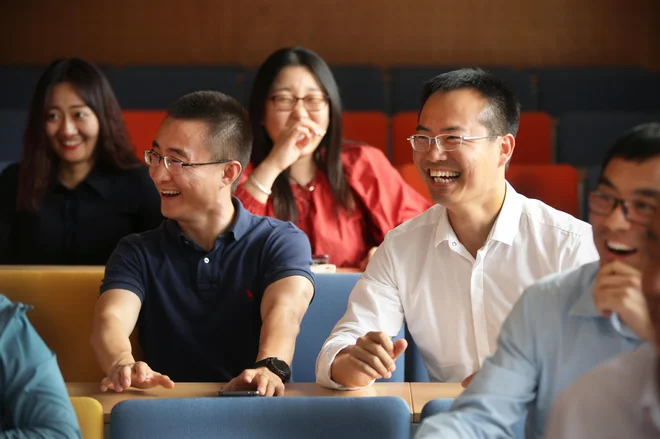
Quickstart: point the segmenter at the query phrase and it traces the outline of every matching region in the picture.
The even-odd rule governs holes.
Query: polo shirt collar
[[[507,245],[512,245],[515,237],[520,228],[520,219],[522,212],[522,198],[513,188],[507,181],[504,201],[501,209],[490,233],[488,240],[493,240],[501,242]],[[435,247],[446,241],[458,240],[449,222],[447,209],[443,208],[439,216],[435,236]]]
[[[226,233],[218,237],[216,241],[216,245],[221,238],[226,235],[231,235],[236,242],[249,231],[251,215],[243,206],[240,200],[236,197],[232,197],[232,203],[235,209],[235,216],[233,224],[229,228]],[[183,243],[187,245],[198,247],[198,246],[187,238],[178,222],[168,218],[165,222],[166,230],[168,234]]]

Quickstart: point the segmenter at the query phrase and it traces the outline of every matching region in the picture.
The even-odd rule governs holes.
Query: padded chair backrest
[[[354,286],[361,277],[360,273],[315,274],[315,296],[302,321],[300,331],[296,341],[296,347],[292,367],[292,379],[296,382],[316,382],[315,370],[316,360],[325,340],[329,337],[334,327],[346,312],[349,296]],[[403,382],[405,374],[404,358],[402,354],[396,361],[396,369],[391,379],[383,381],[398,382]],[[396,338],[402,338],[404,334],[403,327]]]
[[[349,111],[342,114],[343,138],[370,145],[379,149],[388,156],[388,120],[385,114],[381,112],[355,112]]]
[[[392,163],[396,166],[407,164],[413,162],[413,151],[410,142],[406,139],[415,133],[418,120],[418,113],[414,111],[409,111],[395,114],[392,119]]]
[[[516,145],[512,159],[512,163],[521,164],[548,164],[552,163],[554,159],[553,142],[553,122],[551,118],[547,113],[539,112],[521,112],[520,125],[516,139]]]
[[[440,66],[436,67],[399,67],[390,69],[391,85],[392,114],[408,111],[419,111],[421,107],[421,94],[423,83],[438,75],[458,69],[459,67]],[[537,107],[532,81],[532,77],[528,72],[499,67],[488,68],[484,68],[490,71],[502,79],[516,92],[523,111],[535,111]]]
[[[576,169],[568,165],[521,165],[512,163],[506,174],[506,178],[516,191],[529,198],[537,199],[554,208],[570,214],[577,218],[580,217],[579,175]]]
[[[252,397],[248,398],[213,398],[126,400],[115,405],[111,413],[111,434],[113,438],[132,439],[156,438],[161,439],[192,439],[223,438],[242,439],[267,437],[292,439],[303,438],[326,439],[404,439],[410,437],[410,410],[408,404],[399,397],[300,397],[267,398]]]
[[[365,66],[331,66],[332,73],[339,88],[343,110],[350,111],[369,111],[388,112],[386,101],[386,91],[383,71],[379,67]]]
[[[77,266],[59,267],[35,266],[0,266],[0,291],[13,301],[23,302],[35,308],[27,312],[30,321],[49,348],[56,353],[59,366],[65,381],[99,381],[105,376],[98,365],[90,344],[93,314],[105,268],[101,266],[81,267]],[[131,338],[134,353],[139,356],[139,346],[135,330]]]
[[[104,435],[104,415],[102,405],[95,399],[88,397],[71,397],[70,399],[76,413],[83,439],[103,439]]]
[[[152,143],[155,138],[159,128],[166,116],[166,111],[162,110],[123,110],[122,115],[132,142],[136,154],[141,161],[144,156],[144,151],[152,148]]]
[[[454,398],[440,398],[429,401],[425,404],[420,415],[420,423],[426,419],[433,415],[450,411],[452,405],[454,401]],[[526,417],[525,417],[514,425],[513,430],[514,435],[512,436],[516,439],[525,439],[525,425]]]
[[[584,192],[583,201],[584,199],[582,214],[582,220],[589,222],[589,213],[588,200],[590,192],[596,190],[600,176],[601,170],[601,166],[594,166],[589,168],[588,168],[586,177],[584,185]]]
[[[1,65],[0,68],[0,98],[0,108],[5,109],[28,110],[30,105],[39,79],[46,67],[35,66]]]
[[[654,113],[636,113],[580,112],[578,113],[567,113],[560,116],[557,131],[557,162],[570,164],[579,167],[599,165],[604,157],[605,153],[622,134],[640,124],[651,122],[660,122],[660,112]]]
[[[411,163],[396,166],[396,168],[399,172],[406,183],[431,202],[432,200],[428,188],[424,182],[419,174],[415,165]]]
[[[660,111],[660,73],[652,72],[637,68],[541,68],[529,70],[536,76],[537,85],[539,110],[544,111],[556,116],[566,112],[585,111],[606,111],[655,112]]]
[[[206,90],[219,91],[236,98],[239,102],[243,101],[244,85],[243,87],[244,70],[236,66],[132,66],[119,69],[108,69],[107,74],[120,104],[123,109],[153,109],[162,110],[166,109],[179,98],[188,93]]]
[[[23,144],[23,137],[27,122],[27,111],[21,110],[0,109],[0,161],[12,162],[16,162],[20,160]]]

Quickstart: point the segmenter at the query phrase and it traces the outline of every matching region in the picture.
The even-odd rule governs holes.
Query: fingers
[[[124,365],[118,367],[114,382],[114,390],[118,392],[122,392],[126,388],[131,386],[132,365]]]
[[[393,344],[390,337],[384,332],[377,332],[373,331],[375,332],[370,332],[365,335],[362,339],[367,339],[382,346],[387,352],[390,357],[393,355]]]
[[[477,373],[476,371],[475,373],[474,373],[467,377],[461,382],[461,386],[464,388],[467,388]]]
[[[273,393],[268,394],[269,388],[269,382],[268,377],[262,374],[261,374],[256,377],[255,383],[257,384],[257,390],[261,396],[272,396]],[[274,392],[274,388],[271,387],[269,391]]]
[[[396,360],[406,349],[408,345],[408,342],[404,339],[400,339],[393,342],[394,351],[393,360]]]
[[[140,383],[144,382],[148,379],[152,378],[153,372],[148,366],[145,362],[140,361],[135,364],[133,368],[134,372],[133,374],[135,382]]]
[[[114,389],[114,385],[110,377],[105,377],[101,382],[100,388],[101,392],[105,392],[108,390]]]
[[[155,387],[155,385],[159,385],[167,389],[171,389],[174,388],[175,384],[167,375],[156,374],[151,380],[154,384]]]
[[[599,274],[620,274],[641,275],[640,271],[634,267],[633,267],[618,260],[616,260],[607,264],[600,268]]]

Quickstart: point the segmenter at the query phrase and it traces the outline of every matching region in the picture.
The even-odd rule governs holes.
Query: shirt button
[[[208,264],[210,261],[210,259],[206,257],[204,258],[204,262]]]
[[[458,244],[456,242],[451,242],[453,243],[450,245],[455,246]]]

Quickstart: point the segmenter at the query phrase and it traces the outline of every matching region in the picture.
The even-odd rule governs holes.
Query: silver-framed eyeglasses
[[[328,95],[315,94],[317,95],[310,95],[303,97],[298,97],[287,95],[275,95],[268,97],[273,103],[276,111],[292,111],[296,106],[298,101],[303,101],[304,108],[309,112],[314,112],[323,110],[328,104]]]
[[[230,159],[225,159],[211,162],[197,163],[188,163],[176,158],[169,156],[162,156],[152,149],[144,151],[144,158],[147,165],[151,167],[155,167],[159,166],[161,161],[163,161],[167,170],[171,173],[177,175],[182,173],[184,167],[199,166],[227,163],[234,161]]]
[[[416,134],[406,139],[411,143],[412,148],[416,151],[425,152],[430,149],[433,142],[443,151],[448,152],[458,150],[465,141],[471,141],[483,139],[490,139],[499,137],[499,135],[479,136],[463,136],[452,134],[442,134],[435,136],[418,135]]]
[[[621,206],[623,214],[628,222],[643,225],[649,225],[657,209],[657,203],[642,199],[625,200],[597,190],[589,193],[589,209],[592,214],[601,215],[609,215],[619,206]]]

